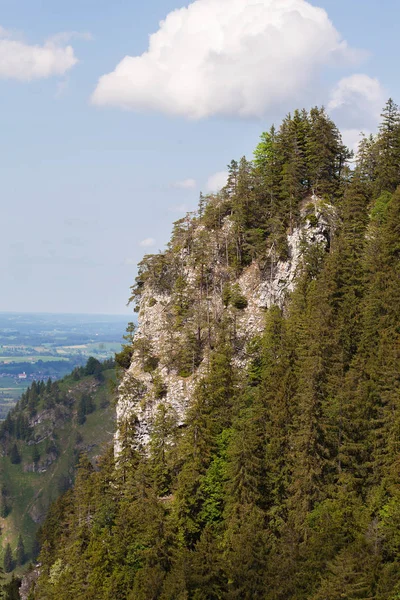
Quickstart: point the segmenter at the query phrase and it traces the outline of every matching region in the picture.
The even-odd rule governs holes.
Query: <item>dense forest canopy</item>
[[[392,100],[385,106],[378,135],[362,139],[355,162],[325,110],[296,111],[263,135],[252,160],[231,161],[227,186],[217,195],[200,198],[199,212],[177,223],[166,253],[144,257],[131,299],[138,304],[145,288],[174,292],[176,300],[175,327],[181,327],[191,309],[185,302],[185,281],[179,281],[179,259],[190,244],[194,229],[220,231],[228,220],[233,233],[221,250],[221,258],[236,276],[254,262],[264,263],[273,251],[283,261],[288,254],[287,236],[305,216],[312,221],[318,217],[306,206],[315,197],[335,212],[335,226],[326,247],[309,245],[305,250],[296,288],[283,309],[275,305],[265,312],[264,332],[248,343],[246,368],[238,370],[232,358],[235,351],[230,325],[225,319],[213,327],[212,342],[200,332],[190,343],[197,345],[199,363],[208,343],[209,367],[198,383],[182,428],[174,410],[160,399],[148,446],[141,445],[134,416],[120,424],[121,451],[117,457],[109,451],[97,470],[82,456],[75,486],[54,504],[40,533],[40,574],[30,598],[45,599],[215,600],[219,599],[312,600],[366,599],[393,600],[400,599],[400,362],[400,114]],[[223,289],[223,303],[244,311],[247,302],[233,284]],[[155,369],[154,357],[143,349],[143,368]],[[207,247],[203,255],[202,285],[207,286]],[[129,367],[129,343],[119,358],[122,367]],[[182,358],[177,368],[188,368]]]

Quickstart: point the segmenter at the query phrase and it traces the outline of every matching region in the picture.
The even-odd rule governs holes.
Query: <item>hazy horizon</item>
[[[129,313],[126,314],[122,313],[103,313],[99,312],[87,313],[72,312],[42,311],[5,311],[1,310],[0,315],[48,315],[71,316],[95,317],[97,316],[121,318],[121,320],[125,320],[129,317]],[[136,314],[131,315],[134,320],[136,319]]]

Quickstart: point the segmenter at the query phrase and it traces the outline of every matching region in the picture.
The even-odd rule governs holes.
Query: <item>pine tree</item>
[[[375,137],[371,134],[367,138],[363,133],[358,147],[357,160],[355,171],[356,175],[362,182],[366,184],[371,191],[373,190],[373,184],[376,180],[377,158],[377,146]]]
[[[21,457],[16,443],[14,443],[11,449],[10,454],[10,459],[12,464],[19,464],[21,461]]]
[[[265,529],[264,516],[261,510],[253,505],[243,505],[238,511],[230,522],[224,539],[226,562],[225,567],[228,580],[228,588],[227,599],[238,599],[249,600],[264,596],[266,583],[265,574],[269,551],[268,535]]]
[[[269,514],[271,529],[276,530],[282,522],[285,501],[288,493],[289,477],[289,433],[293,418],[293,398],[296,387],[296,373],[293,367],[295,355],[292,350],[290,338],[282,312],[278,307],[272,306],[268,314],[261,349],[262,355],[260,384],[257,392],[264,407],[265,413],[265,479],[264,502]]]
[[[341,139],[340,132],[327,115],[323,109],[313,108],[310,112],[310,128],[306,143],[307,172],[309,173],[310,188],[317,194],[323,195],[327,194],[330,199],[334,199],[335,194],[339,191],[343,176],[344,168],[351,155],[348,150],[343,144]]]
[[[170,492],[172,479],[172,471],[176,458],[176,452],[175,447],[177,439],[177,428],[178,418],[176,413],[172,408],[167,408],[164,404],[160,404],[157,409],[156,415],[153,424],[150,442],[151,463],[152,467],[155,486],[157,491],[160,496],[166,495]]]
[[[14,568],[14,562],[13,555],[11,547],[9,543],[7,543],[4,555],[3,564],[5,573],[10,573]]]
[[[3,596],[4,600],[20,600],[20,595],[19,590],[22,582],[20,578],[14,576],[13,573],[11,580],[6,585],[2,586]]]
[[[298,217],[298,205],[303,196],[304,192],[308,191],[308,179],[306,160],[306,146],[307,140],[310,134],[308,116],[306,113],[302,113],[295,111],[293,118],[290,114],[283,122],[279,132],[279,139],[280,155],[282,160],[281,183],[281,188],[280,195],[283,201],[280,207],[281,218],[284,217],[292,230]]]
[[[382,113],[382,122],[377,142],[377,153],[376,182],[375,186],[378,195],[383,191],[393,192],[400,183],[400,116],[399,109],[392,99],[389,99]]]
[[[24,544],[21,534],[20,533],[18,540],[16,552],[16,561],[17,565],[23,565],[26,561],[26,556]]]
[[[259,176],[259,188],[257,191],[261,201],[266,204],[268,218],[275,217],[278,209],[278,200],[281,189],[281,160],[279,155],[278,138],[276,129],[273,125],[270,130],[261,134],[261,139],[254,153],[254,161],[257,175]]]
[[[226,595],[227,580],[223,568],[223,564],[222,553],[218,543],[218,539],[210,526],[206,526],[201,536],[189,558],[190,562],[189,581],[188,585],[192,598],[198,600],[217,600]]]
[[[40,459],[40,453],[36,445],[34,445],[32,451],[32,460],[35,466],[35,468]]]
[[[118,487],[119,486],[123,489],[140,463],[141,453],[141,449],[138,442],[137,429],[137,418],[134,416],[119,424],[119,439],[120,449],[118,454],[116,457],[116,463],[115,476]]]
[[[312,596],[312,600],[337,600],[341,598],[361,599],[374,598],[375,584],[379,567],[379,555],[375,553],[372,547],[362,541],[358,541],[351,547],[338,554],[328,567],[326,574],[322,575],[322,581],[319,590]]]

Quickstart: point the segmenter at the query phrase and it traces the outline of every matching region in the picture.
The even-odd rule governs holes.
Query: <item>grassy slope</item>
[[[0,485],[5,485],[8,490],[12,505],[12,511],[5,519],[0,518],[1,536],[1,544],[3,551],[7,543],[15,550],[19,533],[23,537],[26,551],[30,553],[36,532],[39,525],[36,521],[42,516],[43,517],[48,506],[59,495],[58,484],[60,476],[71,476],[79,451],[87,451],[91,457],[101,454],[107,445],[111,443],[115,426],[114,422],[115,414],[114,404],[108,400],[111,396],[109,382],[114,379],[114,371],[105,371],[105,383],[96,386],[93,396],[96,406],[96,411],[87,416],[84,425],[78,425],[76,418],[76,405],[66,416],[63,422],[58,421],[54,430],[60,450],[59,457],[42,473],[24,471],[24,466],[32,463],[32,445],[22,441],[17,442],[22,459],[21,464],[13,465],[8,456],[0,456]],[[70,395],[78,397],[84,391],[93,389],[96,384],[92,376],[76,382],[67,376],[61,384]],[[45,441],[36,444],[39,451],[44,457]],[[35,426],[35,433],[39,432],[43,425]]]

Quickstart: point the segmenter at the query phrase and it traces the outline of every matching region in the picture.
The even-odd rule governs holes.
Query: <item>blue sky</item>
[[[374,131],[381,103],[390,95],[400,100],[395,26],[400,16],[399,2],[363,0],[324,0],[308,3],[303,0],[261,0],[255,8],[260,31],[255,32],[248,11],[254,0],[197,0],[196,4],[159,0],[144,3],[121,0],[72,0],[68,3],[57,0],[0,0],[0,127],[2,232],[0,238],[1,311],[20,311],[119,313],[130,312],[125,306],[135,275],[136,265],[145,252],[161,250],[169,238],[172,222],[196,206],[199,193],[220,184],[228,161],[246,154],[250,157],[260,133],[294,107],[325,103],[340,125],[349,144],[355,144],[357,130]],[[144,58],[135,60],[149,49],[149,35],[158,31],[153,50]],[[176,12],[160,27],[159,22],[174,10],[184,7],[188,10]],[[62,37],[47,41],[63,31]],[[314,9],[325,9],[327,16]]]

